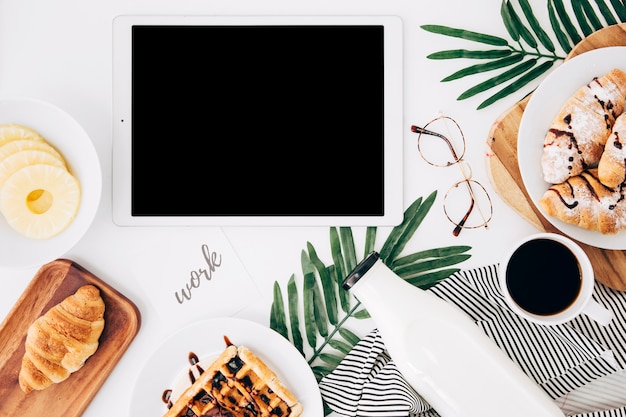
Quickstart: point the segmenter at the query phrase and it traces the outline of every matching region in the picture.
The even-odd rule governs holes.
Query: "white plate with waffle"
[[[271,329],[251,321],[234,318],[217,318],[196,322],[174,333],[159,347],[155,350],[145,364],[136,381],[130,415],[164,416],[168,410],[167,400],[173,401],[187,386],[191,385],[190,372],[195,372],[193,364],[196,358],[201,362],[210,363],[226,349],[225,336],[235,345],[247,347],[270,368],[303,406],[302,417],[318,417],[324,415],[323,403],[316,379],[306,360],[292,344],[279,334]]]
[[[626,71],[626,47],[606,47],[585,52],[565,62],[548,75],[532,95],[524,111],[519,128],[517,149],[519,166],[523,182],[532,202],[538,207],[538,202],[551,184],[543,180],[541,161],[544,139],[552,121],[566,101],[581,87],[587,84],[595,77],[600,77],[616,67]],[[561,232],[578,241],[598,248],[620,250],[626,249],[626,232],[621,232],[614,235],[606,235],[569,224],[548,215],[539,208],[544,217]]]

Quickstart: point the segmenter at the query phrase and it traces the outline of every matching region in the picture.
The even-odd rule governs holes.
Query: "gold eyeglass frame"
[[[450,222],[455,225],[453,232],[453,236],[458,236],[462,229],[488,228],[488,224],[491,220],[493,216],[493,206],[491,198],[485,187],[479,182],[472,178],[472,173],[471,166],[463,159],[467,148],[465,137],[463,131],[455,120],[448,116],[442,115],[427,123],[423,128],[415,125],[411,125],[411,131],[418,134],[417,145],[419,153],[423,160],[432,166],[441,167],[448,167],[454,165],[458,165],[464,179],[453,184],[445,194],[443,203],[444,213]],[[451,152],[453,161],[449,161],[445,164],[434,163],[426,157],[422,151],[421,144],[421,140],[424,135],[440,138],[444,141]],[[458,222],[452,219],[446,208],[446,201],[451,191],[464,184],[467,186],[470,198],[470,205],[462,219]],[[443,120],[444,124],[448,126],[447,122],[453,123],[459,131],[462,142],[462,152],[458,153],[448,136],[452,136],[448,130],[447,135],[427,129],[430,125],[439,120]],[[473,189],[473,185],[481,188],[486,196],[489,203],[489,214],[487,217],[481,207],[476,204],[477,199]],[[483,221],[481,224],[469,226],[466,223],[475,207],[478,211]]]

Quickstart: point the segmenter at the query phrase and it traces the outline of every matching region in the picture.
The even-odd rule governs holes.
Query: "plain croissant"
[[[622,230],[626,229],[626,202],[619,191],[606,186],[599,181],[596,168],[584,172],[578,176],[572,177],[560,184],[552,185],[539,201],[539,205],[546,213],[567,223],[604,234],[609,235],[615,234]]]
[[[613,125],[616,119],[624,110],[624,102],[626,98],[626,73],[618,69],[614,69],[604,76],[595,78],[591,82],[577,90],[562,107],[557,115],[553,120],[545,137],[541,163],[543,171],[544,180],[549,183],[555,184],[563,182],[570,177],[581,174],[584,170],[596,167],[604,150],[608,138],[611,134]]]
[[[81,368],[86,360],[97,351],[99,339],[104,327],[104,315],[105,305],[102,299],[98,288],[92,285],[86,285],[79,288],[75,294],[69,296],[31,324],[27,332],[24,355],[19,375],[19,384],[22,390],[27,393],[33,390],[42,390],[51,385],[65,380],[74,372]]]

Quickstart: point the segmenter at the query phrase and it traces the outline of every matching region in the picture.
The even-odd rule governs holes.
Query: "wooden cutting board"
[[[517,136],[522,115],[531,95],[529,95],[499,117],[493,124],[489,133],[488,144],[492,152],[488,156],[488,166],[490,171],[492,183],[500,197],[523,217],[541,231],[560,233],[550,222],[546,220],[531,201],[524,187],[517,161]],[[594,247],[578,242],[583,248],[591,260],[597,280],[611,288],[622,291],[626,290],[626,252],[618,250],[607,250]],[[626,24],[619,24],[602,29],[594,33],[575,46],[566,59],[594,49],[610,46],[626,46]]]
[[[76,417],[81,415],[118,362],[137,333],[140,326],[140,313],[132,302],[98,278],[74,262],[64,259],[59,259],[43,266],[31,281],[0,327],[0,417]],[[18,378],[27,330],[31,323],[84,284],[92,284],[99,288],[105,304],[105,326],[100,338],[98,350],[86,361],[84,366],[64,381],[42,390],[24,394],[19,387]]]

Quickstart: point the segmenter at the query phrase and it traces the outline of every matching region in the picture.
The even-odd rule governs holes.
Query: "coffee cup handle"
[[[599,325],[605,326],[609,324],[613,317],[613,313],[609,310],[598,303],[591,298],[583,310],[583,313],[592,319],[596,321]]]

